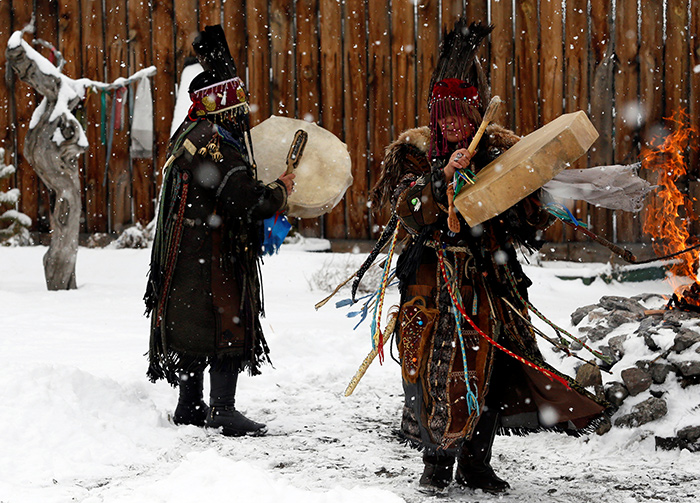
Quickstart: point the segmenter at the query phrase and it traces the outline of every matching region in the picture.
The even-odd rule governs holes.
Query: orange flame
[[[673,118],[667,118],[671,131],[660,146],[645,147],[642,152],[642,166],[647,170],[658,174],[657,188],[654,198],[648,206],[644,226],[644,232],[651,236],[654,250],[659,257],[677,252],[698,243],[698,238],[690,233],[692,223],[698,220],[693,211],[693,204],[689,197],[681,192],[676,184],[678,180],[688,172],[687,153],[689,148],[698,148],[692,142],[698,138],[698,131],[689,125],[689,118],[686,112],[682,110]],[[693,251],[679,256],[677,261],[669,266],[670,274],[669,279],[677,294],[686,277],[697,283],[697,266],[700,250]]]

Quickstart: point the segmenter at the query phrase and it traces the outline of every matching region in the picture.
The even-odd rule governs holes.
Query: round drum
[[[300,218],[314,218],[326,213],[338,204],[353,181],[351,159],[346,145],[329,131],[307,121],[276,116],[272,116],[251,129],[251,135],[259,179],[265,183],[269,183],[280,177],[287,169],[286,161],[289,149],[297,130],[301,129],[307,132],[308,140],[302,156],[296,169],[295,190],[288,198],[289,209],[288,215]]]

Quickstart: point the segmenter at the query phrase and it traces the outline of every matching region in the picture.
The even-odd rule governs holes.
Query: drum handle
[[[290,146],[286,160],[287,164],[286,174],[289,174],[293,172],[299,164],[308,140],[308,133],[301,129],[296,131],[293,141]]]

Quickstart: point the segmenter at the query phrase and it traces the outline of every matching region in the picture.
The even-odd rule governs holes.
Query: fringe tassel
[[[455,190],[454,183],[449,183],[447,190],[447,195],[449,207],[448,210],[448,227],[450,231],[456,234],[460,232],[461,226],[459,220],[457,216],[456,211],[454,204]]]

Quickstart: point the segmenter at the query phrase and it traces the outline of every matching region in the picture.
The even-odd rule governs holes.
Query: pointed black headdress
[[[247,95],[243,81],[238,77],[236,65],[229,49],[223,29],[220,24],[207,27],[197,35],[192,45],[198,59],[204,70],[192,80],[189,90],[191,99],[193,104],[190,110],[190,117],[201,117],[208,116],[216,121],[227,120],[231,121],[247,117],[248,111]]]
[[[221,25],[206,26],[205,29],[199,33],[193,42],[192,46],[203,69],[213,75],[219,82],[228,80],[238,76],[235,62],[230,52],[226,39],[224,31]]]

